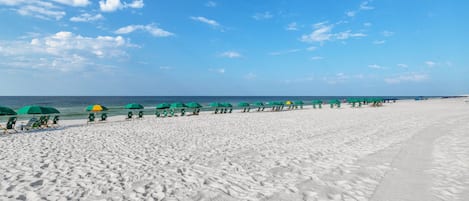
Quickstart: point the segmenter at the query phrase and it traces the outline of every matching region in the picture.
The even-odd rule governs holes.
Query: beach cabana
[[[171,104],[167,103],[161,103],[156,106],[155,116],[160,117],[160,115],[164,115],[162,116],[165,117],[168,115],[168,109],[170,108]]]
[[[334,108],[334,106],[337,106],[335,107],[340,108],[341,104],[340,100],[336,99],[332,100],[329,101],[330,107],[330,108]]]
[[[202,108],[202,105],[198,104],[200,103],[194,102],[190,102],[185,104],[187,108],[193,109],[192,113],[194,114],[192,115],[198,115],[200,111],[200,108]]]
[[[249,112],[250,110],[250,104],[246,102],[240,102],[239,104],[238,102],[238,107],[243,108],[243,111],[241,112]]]
[[[264,111],[265,107],[265,104],[261,101],[257,101],[253,103],[253,107],[254,106],[258,108],[257,111],[257,112],[262,111]]]
[[[177,111],[180,111],[181,112],[181,116],[184,116],[185,115],[185,111],[186,105],[184,103],[180,102],[175,102],[170,105],[170,116],[174,116]]]

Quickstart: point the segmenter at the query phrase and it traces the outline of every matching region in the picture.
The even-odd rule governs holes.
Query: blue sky
[[[333,95],[450,95],[469,94],[469,57],[467,53],[469,29],[467,25],[469,1],[424,0],[405,1],[391,0],[283,0],[262,1],[246,0],[233,1],[222,0],[174,0],[170,1],[150,0],[0,0],[0,51],[1,95],[310,95],[314,96]]]

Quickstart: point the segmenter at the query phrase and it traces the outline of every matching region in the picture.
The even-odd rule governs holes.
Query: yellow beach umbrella
[[[285,102],[286,105],[290,105],[293,104],[292,101],[289,100]]]
[[[89,105],[86,109],[86,111],[90,111],[94,112],[105,111],[109,109],[105,108],[107,107],[97,104],[93,105]]]

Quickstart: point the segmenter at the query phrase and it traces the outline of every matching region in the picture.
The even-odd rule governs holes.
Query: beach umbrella
[[[130,103],[124,106],[126,107],[123,108],[128,109],[144,109],[144,106],[140,104],[136,103]]]
[[[200,103],[194,102],[190,102],[186,104],[185,105],[189,108],[200,108],[203,106],[199,104]]]
[[[170,106],[170,108],[182,108],[187,106],[183,103],[181,102],[174,102],[176,103],[172,103]]]
[[[248,107],[251,105],[249,103],[245,102],[242,102],[238,103],[238,106],[241,107]]]
[[[211,107],[224,107],[221,103],[217,102],[213,102],[208,105]]]
[[[233,107],[231,103],[223,102],[225,103],[221,103],[222,107]]]
[[[253,105],[259,107],[263,107],[264,105],[264,103],[260,101],[257,101],[253,103]]]
[[[107,108],[106,107],[99,104],[95,104],[93,105],[88,105],[90,106],[86,107],[86,111],[97,112],[101,111],[105,111],[109,109]]]
[[[16,115],[17,113],[12,109],[7,107],[1,106],[0,107],[0,116],[7,115]]]
[[[285,102],[286,105],[290,105],[294,103],[293,102],[289,100]]]
[[[294,104],[297,105],[304,105],[304,102],[300,100],[301,101],[294,101]]]
[[[18,114],[49,114],[60,113],[57,109],[52,107],[48,107],[33,105],[28,105],[30,106],[25,106],[21,108],[18,110]]]
[[[157,109],[165,109],[170,108],[171,105],[168,103],[161,103],[157,105],[156,108]]]

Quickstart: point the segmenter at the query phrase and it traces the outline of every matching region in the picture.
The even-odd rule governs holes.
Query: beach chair
[[[58,115],[54,116],[54,118],[52,120],[52,125],[54,126],[58,126],[59,118],[59,116]]]
[[[142,119],[144,115],[143,111],[139,111],[138,116],[139,119]]]
[[[21,130],[28,130],[28,131],[32,129],[40,128],[41,126],[41,121],[38,119],[34,117],[32,118],[28,121],[26,125],[22,126]]]
[[[88,119],[87,123],[90,123],[95,122],[95,114],[93,113],[89,113]]]
[[[43,127],[49,127],[48,123],[50,118],[50,116],[48,115],[44,115],[46,116],[41,116],[39,120],[40,122],[40,126]]]
[[[8,121],[7,122],[6,127],[4,128],[0,126],[0,128],[4,129],[4,133],[8,133],[9,130],[14,130],[16,133],[17,131],[15,128],[17,117],[9,117]]]
[[[127,115],[126,120],[128,120],[132,119],[133,115],[132,111],[129,111]]]
[[[336,99],[337,100],[331,100],[329,101],[330,107],[330,108],[334,108],[334,106],[337,106],[335,107],[340,108],[341,104],[341,102],[340,101]]]
[[[107,113],[103,113],[102,112],[100,121],[106,121],[108,116],[107,117]]]

